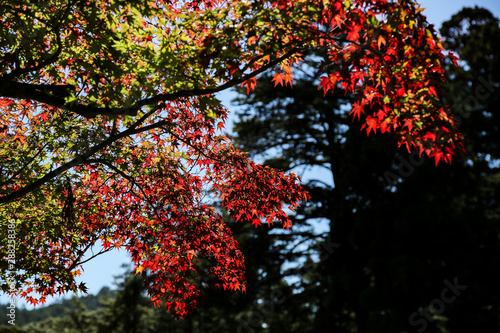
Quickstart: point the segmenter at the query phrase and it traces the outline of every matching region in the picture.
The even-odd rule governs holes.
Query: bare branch
[[[108,252],[112,250],[113,248],[110,247],[110,248],[104,250],[100,252],[81,262],[75,264],[75,268],[78,265],[82,265],[87,262],[93,259],[98,256]]]

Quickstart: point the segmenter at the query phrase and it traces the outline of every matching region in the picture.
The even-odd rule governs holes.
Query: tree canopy
[[[213,276],[212,285],[233,290],[244,290],[244,261],[237,244],[221,215],[211,204],[216,199],[236,219],[256,224],[279,222],[287,228],[291,225],[284,204],[292,210],[309,197],[296,176],[253,163],[220,133],[228,114],[213,94],[240,85],[254,90],[259,74],[272,69],[275,84],[293,85],[293,66],[301,62],[303,53],[311,49],[324,49],[328,57],[314,70],[325,95],[338,84],[354,96],[352,118],[362,119],[365,132],[390,133],[399,144],[449,163],[455,150],[463,150],[462,139],[448,108],[441,100],[445,57],[455,61],[453,54],[447,55],[419,6],[413,1],[362,0],[348,1],[286,0],[270,1],[159,1],[65,0],[31,1],[13,0],[0,3],[0,58],[0,158],[0,213],[2,229],[15,220],[15,254],[9,250],[7,234],[1,238],[0,251],[6,260],[1,262],[1,276],[5,281],[15,260],[18,294],[35,304],[53,294],[86,289],[74,281],[84,261],[83,255],[100,241],[106,250],[123,247],[131,253],[137,273],[148,270],[148,291],[154,305],[163,302],[180,317],[196,306],[203,275]],[[2,283],[3,291],[9,290],[9,283]]]

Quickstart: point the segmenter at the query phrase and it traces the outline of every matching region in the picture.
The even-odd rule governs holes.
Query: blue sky
[[[114,276],[122,274],[124,271],[121,264],[131,263],[129,257],[123,249],[119,251],[113,251],[102,255],[85,264],[83,273],[79,280],[86,282],[89,293],[96,294],[104,286],[113,287]],[[500,0],[478,0],[474,1],[456,0],[417,0],[425,9],[424,13],[427,17],[429,22],[435,24],[436,28],[439,28],[443,22],[447,20],[462,8],[466,6],[479,6],[487,9],[494,13],[496,17],[500,17]],[[230,101],[234,95],[230,93],[219,94],[219,97],[230,110],[234,110],[234,107],[230,105]],[[0,298],[0,303],[7,303],[9,298],[3,294]],[[48,299],[47,305],[59,299],[60,298]],[[18,306],[25,304],[19,301]],[[67,295],[66,299],[73,295]],[[228,124],[227,128],[232,127]],[[32,308],[30,305],[26,308]]]

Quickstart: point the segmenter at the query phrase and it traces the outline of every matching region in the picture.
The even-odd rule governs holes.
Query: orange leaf
[[[255,77],[253,77],[243,82],[241,86],[246,86],[247,88],[247,94],[249,94],[250,90],[254,90],[257,83]]]
[[[386,42],[385,38],[381,35],[379,35],[378,40],[378,45],[379,49],[381,48],[381,44],[384,44],[385,46]]]
[[[283,85],[283,81],[284,73],[276,73],[273,77],[272,81],[275,82],[275,88],[278,84]]]

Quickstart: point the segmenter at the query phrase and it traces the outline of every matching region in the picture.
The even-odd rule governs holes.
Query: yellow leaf
[[[134,275],[137,275],[139,273],[143,274],[142,273],[144,269],[145,268],[140,265],[139,266],[137,266],[135,270],[136,270],[136,274]]]

